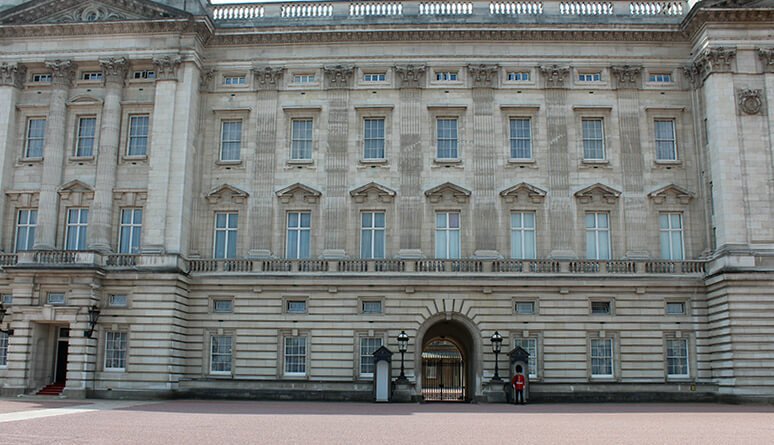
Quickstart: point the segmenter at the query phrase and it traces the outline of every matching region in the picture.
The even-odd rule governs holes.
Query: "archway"
[[[481,344],[479,331],[469,319],[457,313],[445,313],[429,318],[417,332],[417,348],[415,364],[415,374],[417,378],[417,390],[425,401],[471,401],[481,394]]]

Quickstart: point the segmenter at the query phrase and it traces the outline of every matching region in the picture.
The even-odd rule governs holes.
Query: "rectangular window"
[[[60,292],[49,292],[47,295],[47,300],[48,304],[64,304],[65,302],[65,294]]]
[[[367,82],[378,82],[385,81],[386,79],[386,74],[384,73],[367,73],[365,74],[364,75],[364,81]]]
[[[78,157],[90,157],[94,155],[94,147],[96,124],[96,117],[81,117],[78,122],[78,126],[76,147],[75,156]]]
[[[361,215],[361,258],[366,259],[380,259],[385,258],[385,216],[384,212],[363,212]]]
[[[597,82],[601,80],[601,78],[600,73],[580,73],[578,79],[579,81],[584,82]]]
[[[301,314],[307,312],[307,305],[305,300],[288,300],[286,309],[287,313],[292,313]]]
[[[453,259],[460,258],[460,214],[456,212],[441,212],[436,214],[436,258],[447,259]]]
[[[529,81],[530,79],[530,73],[528,72],[509,72],[508,75],[508,80],[511,81]]]
[[[667,83],[671,82],[671,74],[650,74],[649,79],[650,82]]]
[[[611,305],[609,301],[591,301],[591,310],[592,314],[596,314],[609,315],[611,312]]]
[[[437,140],[437,158],[442,159],[458,159],[458,118],[436,118]]]
[[[292,119],[291,138],[291,159],[296,160],[312,160],[313,127],[313,119]]]
[[[125,370],[126,366],[127,340],[127,334],[124,332],[113,332],[110,331],[106,332],[105,355],[105,370]]]
[[[660,241],[661,245],[661,254],[663,259],[674,260],[683,260],[684,258],[682,218],[682,214],[678,213],[660,213],[659,216]]]
[[[613,377],[613,340],[605,338],[597,338],[595,339],[591,339],[591,371],[592,377]]]
[[[531,146],[531,120],[528,118],[512,118],[509,120],[510,146],[510,155],[511,159],[532,159]]]
[[[315,80],[315,75],[313,74],[295,74],[293,80],[294,83],[313,83]]]
[[[143,70],[139,71],[134,71],[132,75],[132,78],[137,80],[142,79],[154,79],[155,75],[154,71],[150,70]]]
[[[13,295],[11,294],[2,294],[0,297],[0,303],[2,303],[2,305],[9,306],[12,304],[13,299]]]
[[[687,339],[667,339],[667,374],[671,377],[688,377],[689,373],[688,362],[688,344]]]
[[[37,221],[37,209],[19,209],[17,216],[16,232],[15,241],[15,252],[22,251],[32,250],[34,243]]]
[[[9,338],[8,334],[4,332],[0,332],[0,367],[7,367],[7,358],[8,350]]]
[[[364,121],[364,159],[385,159],[385,118],[366,118]]]
[[[591,259],[599,260],[606,259],[610,259],[611,254],[610,249],[609,214],[605,212],[589,212],[585,214],[586,240],[586,258]]]
[[[536,258],[535,221],[535,214],[532,212],[513,212],[511,215],[511,257],[518,259],[529,259]]]
[[[515,307],[515,312],[518,314],[534,314],[535,310],[535,303],[531,301],[519,301],[521,302],[516,302]]]
[[[529,353],[529,378],[536,378],[537,376],[538,351],[537,348],[537,338],[514,338],[514,346],[518,346],[525,350]]]
[[[67,216],[65,240],[65,250],[77,251],[86,249],[86,239],[89,209],[83,208],[69,208],[67,211]]]
[[[232,368],[232,336],[211,336],[210,372],[214,374],[221,373],[230,373]]]
[[[142,225],[143,208],[125,208],[121,210],[121,215],[119,231],[119,253],[126,254],[136,254],[140,252],[140,245]]]
[[[31,78],[32,82],[37,83],[46,82],[50,82],[52,81],[52,77],[50,73],[34,73]]]
[[[43,158],[43,152],[46,122],[46,118],[29,118],[27,124],[25,158]]]
[[[441,81],[454,81],[458,80],[458,76],[456,71],[449,71],[445,72],[436,72],[436,80]]]
[[[286,259],[301,259],[310,258],[311,230],[310,226],[311,220],[311,213],[307,212],[289,212],[287,222],[286,255]]]
[[[582,119],[583,160],[605,160],[604,140],[603,123],[602,119],[596,118],[592,119]]]
[[[125,307],[127,304],[127,295],[123,294],[112,294],[109,296],[109,300],[108,302],[109,306],[118,307]]]
[[[237,243],[238,213],[215,213],[215,220],[214,249],[213,258],[236,258]]]
[[[130,116],[129,123],[129,132],[128,139],[127,156],[145,156],[147,152],[148,137],[149,131],[149,115],[136,115]]]
[[[658,160],[676,160],[676,144],[674,120],[667,119],[665,120],[654,120],[655,130],[656,158]]]
[[[668,302],[666,306],[666,313],[670,315],[681,315],[685,314],[685,303],[681,302]]]
[[[231,121],[222,121],[220,161],[239,161],[240,157],[242,134],[242,120],[235,120]]]
[[[218,313],[231,313],[233,304],[232,305],[232,300],[213,300],[213,312]]]
[[[287,375],[304,375],[306,372],[306,337],[284,337],[284,373]]]
[[[224,84],[227,85],[244,85],[246,81],[246,77],[244,76],[226,76],[228,77],[224,77]]]
[[[85,72],[81,73],[81,80],[98,80],[102,79],[102,72]]]
[[[382,302],[377,300],[371,301],[366,300],[362,302],[362,313],[369,314],[377,314],[382,313]]]
[[[372,377],[374,372],[374,362],[373,353],[382,346],[383,339],[379,337],[360,337],[360,377]]]

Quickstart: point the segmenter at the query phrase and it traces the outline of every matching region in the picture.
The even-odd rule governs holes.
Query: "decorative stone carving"
[[[179,55],[172,55],[168,56],[154,57],[153,62],[155,70],[156,81],[165,80],[177,80],[177,72],[182,60]]]
[[[200,89],[205,90],[209,89],[213,78],[215,73],[215,69],[211,68],[204,68],[200,73]]]
[[[468,69],[472,82],[472,87],[485,88],[493,88],[497,86],[497,82],[499,69],[499,65],[486,65],[483,64],[479,65],[468,65]]]
[[[5,193],[10,203],[16,208],[31,207],[38,207],[39,203],[39,190],[7,190]]]
[[[113,199],[118,206],[125,207],[142,207],[147,200],[147,189],[117,189],[113,188]]]
[[[26,65],[19,63],[4,63],[0,65],[0,85],[7,86],[13,86],[17,88],[23,88],[24,79],[26,75],[27,69]]]
[[[311,204],[317,203],[322,194],[320,191],[306,185],[300,183],[296,183],[276,191],[277,196],[283,204],[287,204],[297,196],[302,198],[304,202]]]
[[[774,72],[774,48],[759,48],[758,53],[762,63],[763,72]]]
[[[369,192],[374,192],[380,202],[387,203],[391,202],[394,198],[396,194],[396,191],[375,182],[370,182],[366,184],[350,191],[350,195],[354,198],[355,202],[362,203],[369,199]]]
[[[69,87],[74,79],[76,70],[76,66],[71,60],[55,60],[45,62],[46,67],[51,71],[52,78],[51,85]]]
[[[760,113],[762,108],[762,91],[759,89],[746,89],[742,90],[738,90],[737,95],[739,108],[746,114],[752,115]]]
[[[692,88],[698,88],[701,84],[702,80],[700,74],[699,76],[699,71],[696,65],[687,65],[681,67],[683,74],[690,84]]]
[[[565,81],[570,73],[570,67],[560,67],[557,65],[552,65],[548,66],[538,66],[540,72],[545,76],[546,88],[561,88],[565,87]]]
[[[336,66],[327,66],[323,68],[326,80],[326,84],[328,88],[338,88],[338,89],[351,87],[354,75],[355,67],[351,66],[338,65]]]
[[[611,66],[611,71],[615,78],[616,82],[618,88],[638,88],[642,70],[642,66],[622,65],[624,66]]]
[[[286,67],[282,66],[275,67],[265,66],[263,67],[258,67],[254,68],[254,72],[256,83],[257,90],[278,90],[284,74]]]
[[[507,188],[500,192],[500,196],[504,198],[507,203],[513,203],[517,201],[521,193],[524,193],[532,203],[537,204],[542,203],[548,193],[544,190],[531,184],[524,182],[523,182]]]
[[[57,189],[60,199],[76,206],[83,205],[93,200],[94,196],[94,188],[88,184],[76,179],[63,184]]]
[[[227,184],[222,184],[209,190],[205,195],[205,199],[211,204],[215,204],[222,200],[229,200],[230,203],[237,204],[243,204],[248,197],[249,193],[231,185]]]
[[[693,193],[675,184],[670,184],[652,191],[647,196],[657,205],[663,204],[670,197],[672,197],[681,204],[686,205],[695,197]]]
[[[696,59],[695,64],[702,77],[705,77],[711,73],[728,72],[732,69],[731,65],[736,55],[736,48],[731,48],[718,47],[705,49]]]
[[[45,22],[52,23],[96,22],[101,21],[110,21],[125,20],[128,18],[126,14],[113,9],[109,9],[103,5],[95,4],[90,4],[61,14],[41,19]]]
[[[621,194],[620,191],[606,185],[599,183],[595,183],[576,192],[574,196],[578,199],[580,203],[585,204],[592,202],[595,196],[600,197],[602,201],[606,202],[608,204],[614,204]]]
[[[426,70],[426,65],[410,65],[398,65],[394,67],[395,72],[399,81],[399,88],[422,88],[424,85],[424,78]]]
[[[450,182],[446,182],[430,189],[424,192],[427,198],[433,203],[439,203],[445,196],[450,197],[458,203],[465,203],[471,195],[471,191],[463,187],[457,185]]]
[[[128,61],[123,57],[116,58],[108,58],[98,60],[103,71],[103,79],[105,84],[110,83],[123,83],[129,68]]]

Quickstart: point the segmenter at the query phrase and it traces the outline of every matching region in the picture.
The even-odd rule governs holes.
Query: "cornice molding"
[[[0,85],[5,86],[12,86],[20,89],[23,88],[24,80],[26,75],[27,69],[26,65],[19,63],[2,63],[0,66]]]
[[[52,79],[50,83],[54,86],[69,88],[70,87],[75,76],[77,66],[71,60],[54,60],[45,62],[46,67],[50,70]]]
[[[616,81],[616,88],[638,88],[640,84],[641,74],[643,67],[638,65],[627,65],[617,66],[615,65],[610,67]]]
[[[215,28],[209,18],[205,17],[200,20],[197,18],[138,20],[46,24],[26,24],[0,25],[0,38],[17,38],[59,36],[83,36],[113,34],[144,34],[168,32],[196,33],[201,42],[208,42]]]
[[[748,24],[757,22],[769,26],[774,19],[774,9],[770,8],[765,8],[747,7],[743,4],[737,7],[728,4],[724,5],[715,5],[693,7],[689,13],[682,22],[681,27],[686,37],[692,39],[708,23],[721,23],[728,24],[742,22]]]
[[[252,70],[255,77],[255,82],[257,90],[278,90],[286,69],[284,66],[278,66],[274,67],[270,66],[264,66],[260,67],[256,67]]]
[[[394,69],[398,79],[400,88],[422,88],[424,85],[424,78],[426,70],[426,65],[415,65],[409,64],[407,65],[396,65]]]
[[[127,59],[123,57],[116,58],[107,58],[98,60],[103,71],[103,79],[105,84],[110,83],[118,83],[123,84],[124,81],[129,68],[129,64]]]
[[[467,66],[472,82],[472,86],[475,88],[493,88],[497,87],[497,83],[499,70],[499,65],[487,65],[483,64],[479,65],[473,65],[471,64]]]
[[[326,81],[326,86],[330,89],[340,89],[349,88],[352,86],[352,82],[354,75],[355,67],[350,65],[337,65],[335,66],[325,66],[323,69]]]

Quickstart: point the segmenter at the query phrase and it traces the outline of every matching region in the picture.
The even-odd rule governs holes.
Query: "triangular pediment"
[[[71,193],[82,192],[93,192],[94,188],[90,185],[79,180],[76,179],[62,184],[58,189],[59,194],[67,192]]]
[[[312,203],[316,202],[321,197],[322,193],[315,189],[301,183],[296,183],[277,191],[276,194],[283,203],[287,203],[291,200],[297,197],[302,199],[307,202]]]
[[[675,184],[670,184],[652,191],[648,195],[649,198],[653,200],[655,204],[660,204],[666,201],[671,196],[676,200],[683,204],[687,204],[696,195],[686,189]]]
[[[205,194],[205,198],[212,204],[216,203],[222,200],[228,200],[235,203],[243,203],[245,199],[250,195],[247,192],[231,185],[225,183],[211,189]]]
[[[596,195],[608,203],[612,203],[621,196],[621,191],[615,189],[609,186],[600,183],[596,183],[575,192],[574,196],[584,203],[591,202]]]
[[[350,191],[350,195],[358,202],[362,202],[368,199],[369,194],[372,193],[376,195],[380,201],[390,201],[396,194],[395,190],[389,188],[375,182],[370,182],[366,184]]]
[[[94,188],[90,185],[79,180],[75,179],[62,184],[57,190],[61,200],[68,203],[70,205],[83,205],[92,200],[94,196]]]
[[[525,194],[532,202],[539,202],[543,200],[548,193],[544,190],[531,184],[524,182],[522,182],[505,189],[500,192],[500,196],[509,201],[513,201],[517,200],[520,194]]]
[[[444,195],[449,195],[459,202],[463,202],[469,198],[471,194],[471,191],[465,188],[450,182],[446,182],[425,191],[425,195],[433,202],[437,202],[443,199]]]
[[[9,24],[77,23],[172,18],[191,17],[189,13],[178,9],[147,0],[32,0],[7,10],[0,13],[0,24]]]

